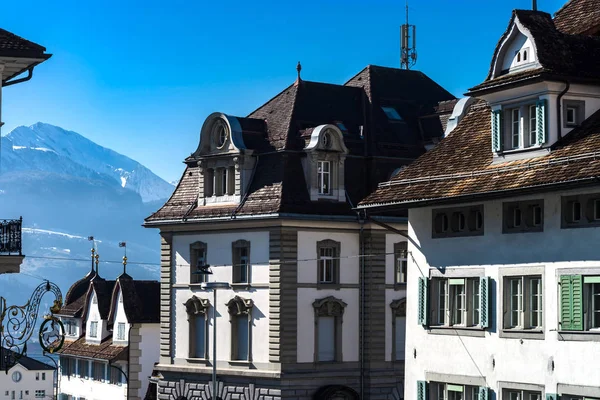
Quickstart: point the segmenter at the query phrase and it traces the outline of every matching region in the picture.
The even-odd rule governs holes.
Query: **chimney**
[[[533,11],[537,11],[537,0],[532,0],[532,9]]]

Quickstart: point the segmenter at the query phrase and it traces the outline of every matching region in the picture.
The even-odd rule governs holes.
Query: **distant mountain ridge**
[[[144,202],[148,202],[166,199],[170,196],[173,190],[173,185],[159,177],[146,167],[133,159],[97,144],[78,133],[45,123],[39,122],[29,127],[22,126],[18,127],[2,138],[2,172],[23,171],[42,171],[91,179],[111,181],[126,189],[138,193]]]

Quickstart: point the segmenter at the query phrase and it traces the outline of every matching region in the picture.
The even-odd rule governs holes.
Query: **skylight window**
[[[344,134],[348,132],[347,128],[346,127],[343,122],[339,121],[336,121],[335,123],[336,125]]]
[[[395,108],[391,107],[381,107],[384,112],[389,120],[394,121],[400,121],[404,120],[402,118],[398,113]]]

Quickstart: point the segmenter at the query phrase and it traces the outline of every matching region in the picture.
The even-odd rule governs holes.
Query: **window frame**
[[[208,265],[207,256],[207,243],[201,241],[197,241],[190,244],[189,248],[190,260],[189,264],[190,266],[190,284],[200,284],[208,281],[208,276],[205,274],[194,273],[198,271],[199,262],[203,260],[203,264],[204,266]]]
[[[479,301],[481,294],[481,289],[480,284],[481,276],[458,277],[443,277],[433,276],[430,280],[430,300],[431,308],[430,312],[432,316],[431,328],[483,329],[481,326],[481,311]],[[455,298],[458,295],[462,296],[463,306],[459,309],[455,307],[456,303]],[[461,294],[456,290],[462,286],[463,293]],[[478,321],[473,320],[477,311]],[[460,322],[456,321],[460,314]],[[474,293],[476,287],[478,294]],[[473,303],[477,299],[478,304]],[[443,302],[443,307],[439,306]]]
[[[393,270],[394,274],[394,285],[406,285],[407,281],[408,267],[408,241],[402,241],[400,242],[394,243],[394,266]]]
[[[510,119],[510,150],[515,150],[521,148],[521,141],[522,143],[521,137],[522,133],[521,124],[521,110],[519,107],[509,109]],[[516,126],[516,133],[515,130],[515,124]],[[515,143],[515,137],[516,139],[516,146]],[[516,121],[515,118],[515,113],[516,115]]]
[[[502,204],[502,233],[505,234],[543,232],[544,228],[544,222],[545,218],[544,213],[544,199],[535,199],[535,200],[504,202]],[[539,206],[540,220],[536,222],[536,211]],[[520,215],[518,219],[516,215]]]
[[[392,301],[390,305],[392,321],[392,341],[391,360],[404,362],[406,358],[405,347],[402,351],[402,357],[399,357],[397,346],[397,335],[400,333],[397,326],[397,318],[405,318],[405,325],[404,336],[403,340],[406,346],[406,298],[402,298]]]
[[[585,119],[585,101],[581,100],[563,99],[562,106],[563,128],[572,128],[577,126],[581,124]],[[569,121],[568,116],[570,110],[572,110],[574,119],[571,121]]]
[[[185,306],[188,321],[189,333],[188,359],[198,359],[209,360],[209,353],[208,349],[209,345],[209,337],[208,333],[209,327],[209,320],[208,312],[211,307],[210,301],[209,299],[199,298],[194,295],[182,304]],[[204,319],[204,353],[203,357],[197,357],[196,340],[196,333],[197,323],[196,319],[201,315]],[[215,318],[216,314],[214,307],[212,307],[213,318]]]
[[[92,338],[97,339],[98,337],[98,325],[99,325],[98,321],[90,321],[90,328],[89,337]]]
[[[332,170],[333,165],[332,161],[328,160],[317,160],[317,192],[319,196],[329,196],[333,195],[332,180],[333,171]],[[325,176],[328,179],[326,180],[327,186],[327,191],[324,191],[324,187],[323,185]],[[327,166],[327,171],[325,171],[325,166]]]
[[[432,209],[432,238],[466,237],[467,236],[480,236],[485,234],[485,216],[483,203],[469,206],[448,208],[440,208]]]
[[[341,246],[341,242],[330,239],[324,239],[326,240],[317,241],[316,248],[317,261],[316,259],[317,273],[317,288],[322,287],[330,287],[340,284],[340,266]],[[321,280],[322,270],[327,268],[327,261],[331,261],[332,275],[332,280],[330,281]],[[332,256],[327,256],[321,254],[326,249],[332,249]],[[327,276],[326,272],[323,276]]]
[[[329,296],[313,301],[313,306],[315,322],[314,341],[314,362],[322,364],[325,363],[334,363],[343,361],[343,342],[342,328],[344,311],[347,305],[344,301],[333,296]],[[319,317],[334,317],[334,346],[334,360],[330,361],[323,361],[319,360]]]
[[[545,336],[546,318],[547,310],[545,298],[548,289],[546,285],[545,276],[545,268],[541,266],[516,267],[500,268],[498,281],[500,286],[498,300],[501,306],[501,314],[502,318],[498,320],[499,336],[503,338],[526,339],[538,339],[543,340]],[[517,323],[511,320],[512,316],[511,301],[511,281],[519,281],[522,296],[521,301],[520,308],[515,311],[518,318]],[[538,279],[542,291],[538,295],[538,324],[532,327],[532,291],[531,282]]]
[[[239,240],[232,242],[232,286],[250,286],[252,281],[251,278],[251,242],[244,239],[239,239]],[[245,251],[246,255],[241,254]]]
[[[236,295],[234,298],[230,299],[227,305],[230,317],[231,335],[230,364],[241,363],[247,364],[252,362],[252,339],[253,313],[254,303],[252,299],[246,299]],[[239,316],[246,316],[248,325],[248,336],[247,340],[248,344],[248,352],[247,359],[238,359],[238,330],[237,324],[239,324]]]
[[[598,227],[600,226],[600,212],[600,193],[586,193],[584,194],[565,196],[561,196],[561,229],[583,228]],[[574,217],[574,213],[573,206],[578,203],[579,205],[580,217],[578,221]]]

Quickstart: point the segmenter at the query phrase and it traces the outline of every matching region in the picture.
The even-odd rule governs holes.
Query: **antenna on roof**
[[[406,3],[406,24],[401,25],[401,68],[408,70],[415,65],[417,59],[416,42],[416,25],[409,25],[409,15],[408,0]]]
[[[532,9],[533,11],[537,11],[537,0],[532,0]]]

